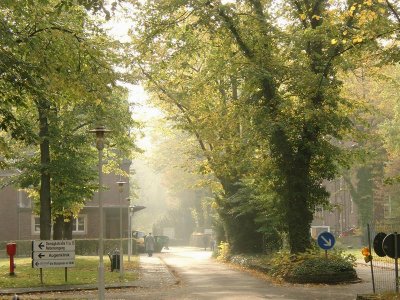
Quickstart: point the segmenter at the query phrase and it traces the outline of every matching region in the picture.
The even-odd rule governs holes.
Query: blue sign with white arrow
[[[320,248],[322,248],[323,250],[327,250],[332,249],[335,243],[335,237],[329,232],[323,232],[318,235],[317,242]]]

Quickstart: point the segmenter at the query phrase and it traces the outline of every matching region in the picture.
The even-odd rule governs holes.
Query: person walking
[[[203,240],[204,250],[208,249],[207,248],[208,242],[208,236],[205,234],[203,234],[203,238],[202,236]]]
[[[153,253],[155,245],[155,240],[151,233],[149,233],[145,238],[145,242],[144,240],[145,245],[145,249],[148,254],[149,257],[151,257]]]

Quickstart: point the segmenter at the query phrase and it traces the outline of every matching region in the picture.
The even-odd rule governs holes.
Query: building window
[[[73,233],[86,233],[87,216],[85,215],[79,215],[78,217],[73,219],[73,222],[72,227]],[[40,217],[38,216],[32,216],[32,233],[35,234],[40,234]]]
[[[73,232],[78,233],[85,233],[86,231],[86,220],[87,216],[85,215],[79,215],[78,217],[73,219],[73,223],[72,228],[73,228]]]
[[[32,221],[33,225],[32,227],[33,229],[33,233],[35,234],[39,234],[40,232],[40,217],[38,216],[33,216],[33,223]]]

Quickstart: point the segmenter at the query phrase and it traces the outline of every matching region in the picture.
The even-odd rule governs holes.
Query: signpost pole
[[[399,293],[399,289],[398,274],[398,245],[397,236],[397,232],[394,232],[394,238],[395,262],[395,279],[396,289],[396,293]]]
[[[40,281],[42,285],[43,283],[43,275],[42,268],[40,268]]]
[[[131,261],[130,259],[132,252],[132,248],[131,239],[132,235],[131,230],[132,226],[131,225],[131,218],[130,205],[128,208],[128,259],[129,263]]]
[[[119,255],[120,253],[119,265],[120,279],[123,279],[124,273],[123,254],[123,238],[122,219],[122,197],[123,187],[126,182],[120,180],[117,183],[119,187],[119,218],[120,242],[120,248]]]
[[[373,293],[375,294],[375,284],[374,271],[373,266],[372,259],[370,260],[370,264],[372,280]],[[367,224],[368,244],[369,242],[369,253],[372,254],[371,249],[371,243],[370,230],[370,226],[371,225]]]

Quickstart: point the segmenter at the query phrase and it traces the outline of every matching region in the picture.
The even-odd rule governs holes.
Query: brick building
[[[27,240],[32,240],[39,239],[40,229],[39,217],[33,214],[31,201],[25,192],[10,186],[0,189],[0,241]],[[118,176],[114,174],[104,174],[103,179],[103,185],[107,188],[102,192],[102,197],[104,213],[104,238],[119,238],[120,234],[119,231],[120,207],[122,207],[122,225],[124,237],[127,236],[128,228],[128,215],[129,203],[126,198],[129,198],[129,178]],[[78,218],[73,220],[73,238],[99,238],[99,207],[98,196],[96,192],[92,201],[88,201],[85,206],[80,212]],[[123,165],[123,170],[129,173],[130,161],[125,161]],[[2,171],[0,177],[7,177],[13,174],[12,172]],[[121,193],[117,181],[125,181]]]
[[[317,208],[314,214],[314,219],[312,223],[312,235],[314,239],[318,235],[319,231],[324,231],[327,227],[337,237],[344,233],[348,232],[348,231],[358,227],[358,212],[357,207],[353,201],[347,184],[342,177],[341,177],[324,184],[330,195],[329,201],[333,208],[333,210],[325,210],[322,208]]]

